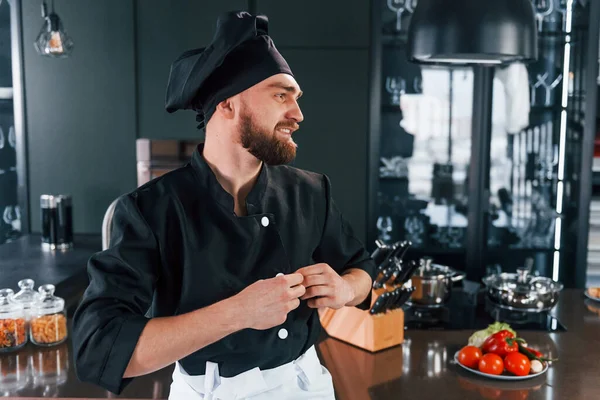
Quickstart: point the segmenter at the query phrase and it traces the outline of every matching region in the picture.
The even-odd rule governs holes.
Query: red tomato
[[[528,358],[524,355],[520,353],[509,353],[504,360],[504,366],[507,371],[515,375],[520,376],[525,376],[529,374],[530,370],[531,364]]]
[[[504,365],[503,361],[501,357],[493,353],[489,353],[484,355],[483,355],[479,362],[478,367],[479,371],[485,373],[495,375],[501,375],[504,369]]]
[[[472,346],[464,346],[460,351],[458,355],[458,361],[463,365],[470,368],[477,368],[479,361],[482,356],[482,351],[478,347]]]

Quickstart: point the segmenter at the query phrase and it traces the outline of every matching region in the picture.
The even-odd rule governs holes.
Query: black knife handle
[[[385,297],[387,293],[387,292],[382,294],[378,297],[373,305],[369,311],[372,315],[379,313],[381,309],[383,304],[384,304],[386,299]]]
[[[373,287],[374,289],[378,289],[382,288],[384,283],[388,280],[391,275],[391,271],[389,271],[389,268],[379,272],[378,276],[373,283]]]
[[[410,241],[405,241],[401,243],[400,247],[402,247],[402,250],[396,257],[399,262],[401,262],[408,250],[412,244]]]
[[[417,261],[412,260],[407,267],[407,269],[406,274],[402,276],[400,280],[397,281],[398,284],[403,285],[411,278],[420,266],[420,265]]]
[[[412,294],[415,291],[416,287],[412,287],[407,289],[403,288],[403,293],[399,296],[398,300],[395,305],[395,308],[399,308],[403,306],[410,298]]]
[[[396,289],[390,292],[390,296],[384,307],[386,311],[394,308],[394,305],[398,300],[401,292],[400,291],[401,287]]]

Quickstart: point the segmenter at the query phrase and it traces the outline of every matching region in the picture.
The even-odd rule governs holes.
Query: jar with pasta
[[[14,294],[13,289],[0,289],[0,352],[12,351],[25,345],[27,338],[25,327],[25,320],[23,306],[12,301],[11,298]]]
[[[30,327],[30,336],[32,343],[43,346],[49,346],[61,343],[67,338],[67,322],[66,313],[64,309],[64,299],[54,296],[55,286],[50,284],[40,286],[38,290],[40,295],[39,299],[32,308]]]
[[[23,279],[18,282],[18,285],[21,290],[13,295],[11,299],[13,302],[22,304],[23,305],[25,321],[26,321],[26,332],[29,332],[29,324],[31,316],[31,309],[35,303],[39,300],[39,293],[35,291],[34,286],[35,282],[31,279]]]

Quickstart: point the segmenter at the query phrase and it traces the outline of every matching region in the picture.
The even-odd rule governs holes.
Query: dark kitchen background
[[[590,1],[573,1],[572,34],[566,43],[566,6],[560,1],[550,9],[544,9],[545,2],[534,2],[539,28],[540,59],[534,64],[497,69],[494,81],[489,211],[481,217],[489,219],[486,243],[467,243],[468,167],[471,157],[471,136],[473,73],[469,68],[438,68],[418,66],[407,61],[405,54],[406,32],[416,1],[310,0],[295,2],[268,0],[249,1],[57,0],[53,3],[76,47],[67,59],[42,58],[32,46],[42,25],[39,1],[2,0],[0,8],[0,243],[13,240],[26,232],[40,233],[40,194],[67,193],[73,197],[74,234],[99,234],[106,209],[116,197],[186,161],[192,146],[203,139],[191,112],[166,113],[163,98],[170,64],[182,51],[209,43],[218,14],[240,8],[270,16],[270,34],[292,68],[305,94],[300,104],[306,119],[296,137],[300,149],[294,165],[329,175],[337,203],[360,237],[372,251],[376,239],[389,243],[408,238],[413,244],[409,256],[431,255],[435,260],[463,270],[468,246],[484,246],[487,257],[482,273],[503,269],[512,270],[531,258],[538,273],[561,280],[568,286],[584,287],[586,279],[600,279],[600,261],[593,258],[600,236],[595,237],[593,183],[591,148],[597,129],[598,30],[589,13]],[[18,8],[19,20],[10,22],[11,5]]]
[[[0,329],[13,302],[27,303],[36,287],[65,300],[58,312],[67,327],[52,347],[16,333],[0,343],[0,396],[70,398],[168,398],[174,365],[137,378],[119,395],[77,378],[72,337],[72,315],[89,283],[86,266],[90,256],[108,245],[112,203],[117,197],[187,162],[196,144],[204,139],[192,112],[166,113],[163,100],[171,62],[185,50],[205,46],[212,38],[217,17],[224,11],[245,10],[270,17],[269,31],[305,93],[300,102],[305,119],[295,137],[299,147],[295,166],[329,175],[337,204],[369,251],[377,248],[377,271],[368,312],[351,307],[321,310],[322,333],[316,346],[321,363],[331,372],[337,400],[417,398],[515,398],[537,400],[600,398],[600,318],[600,56],[600,0],[466,0],[458,10],[504,10],[490,19],[515,27],[515,4],[531,2],[535,16],[539,56],[536,63],[503,67],[438,67],[413,64],[407,60],[407,32],[419,0],[45,0],[48,12],[56,11],[74,47],[66,58],[43,57],[33,45],[46,30],[40,0],[0,0]],[[551,359],[558,358],[544,374],[522,382],[499,382],[460,368],[454,357],[472,335],[496,321],[508,324],[531,346]],[[465,27],[495,30],[497,26],[467,13]],[[485,119],[491,121],[490,150],[483,144]],[[64,36],[53,44],[58,52],[72,49]],[[437,10],[459,0],[438,1],[433,16],[448,15]],[[491,113],[477,99],[492,98]],[[504,44],[512,38],[498,35]],[[494,57],[484,50],[475,54]]]

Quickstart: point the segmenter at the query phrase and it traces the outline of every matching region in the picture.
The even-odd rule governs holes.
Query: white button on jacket
[[[269,221],[270,222],[268,217],[264,216],[261,219],[261,223],[263,227],[267,227],[269,225]]]

